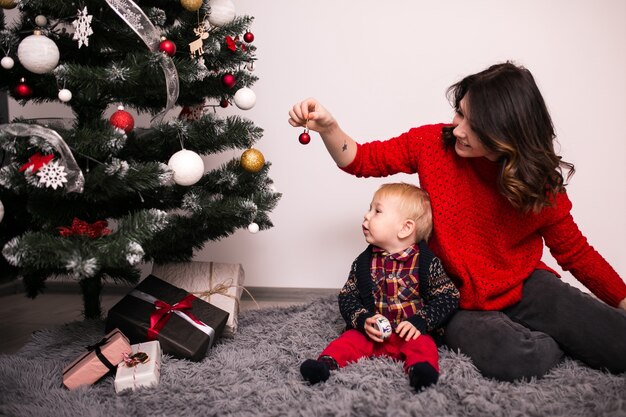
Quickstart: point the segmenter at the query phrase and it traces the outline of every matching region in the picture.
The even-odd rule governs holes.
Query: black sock
[[[416,391],[420,391],[425,388],[431,385],[436,383],[438,381],[439,373],[431,365],[426,362],[420,362],[415,364],[409,368],[409,378],[410,384]]]
[[[318,360],[308,359],[301,364],[300,371],[304,379],[308,381],[312,384],[315,384],[319,382],[325,381],[329,378],[331,369],[337,369],[337,365],[333,358],[325,356]]]

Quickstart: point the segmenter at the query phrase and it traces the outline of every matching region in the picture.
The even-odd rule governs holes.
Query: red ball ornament
[[[226,108],[228,107],[230,103],[229,102],[226,98],[222,98],[224,99],[221,99],[219,104],[221,108]]]
[[[231,88],[236,84],[236,80],[233,74],[228,73],[222,76],[222,81],[223,85],[227,87],[227,88]]]
[[[159,46],[159,51],[164,52],[169,56],[172,57],[175,55],[176,51],[176,44],[170,40],[166,39],[162,40]]]
[[[250,43],[254,41],[254,37],[253,33],[249,32],[246,32],[243,36],[244,41],[248,43]]]
[[[125,111],[123,106],[119,106],[117,111],[112,114],[109,120],[109,123],[116,128],[122,129],[127,134],[134,129],[134,120],[132,116],[129,112]]]
[[[15,96],[21,99],[25,99],[29,98],[32,94],[33,92],[31,88],[28,84],[25,83],[24,79],[21,79],[19,84],[14,88],[14,92]]]
[[[310,135],[306,132],[304,132],[299,135],[299,142],[304,145],[305,145],[309,143],[311,139]]]

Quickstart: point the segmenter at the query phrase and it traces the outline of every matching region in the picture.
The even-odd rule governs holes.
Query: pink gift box
[[[111,371],[116,369],[117,365],[123,360],[125,354],[130,354],[132,350],[129,341],[123,333],[118,329],[114,329],[95,345],[87,347],[87,351],[66,367],[63,372],[63,382],[66,387],[71,390],[75,389],[83,385],[91,385]]]

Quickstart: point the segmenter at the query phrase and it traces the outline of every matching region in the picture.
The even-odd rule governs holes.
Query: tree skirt
[[[15,416],[263,416],[457,416],[626,416],[626,374],[614,375],[590,369],[578,362],[566,359],[542,379],[514,383],[500,382],[482,377],[467,357],[444,348],[440,349],[441,378],[437,385],[418,394],[411,389],[401,363],[387,358],[364,359],[333,373],[327,382],[311,386],[300,377],[299,364],[307,358],[315,358],[327,344],[341,332],[343,325],[334,296],[298,306],[247,311],[241,314],[239,331],[234,338],[222,339],[200,364],[163,355],[160,383],[157,387],[114,393],[113,376],[108,376],[92,386],[70,391],[62,387],[62,369],[88,345],[98,341],[104,333],[104,323],[100,321],[76,322],[34,333],[29,343],[18,354],[0,356],[0,415]]]

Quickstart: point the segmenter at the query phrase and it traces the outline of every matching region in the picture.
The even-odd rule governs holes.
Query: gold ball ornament
[[[257,173],[263,168],[265,164],[265,160],[263,154],[259,151],[255,149],[251,148],[245,151],[242,155],[240,161],[242,168],[248,172],[253,173]]]
[[[12,9],[16,7],[17,5],[16,1],[14,0],[0,0],[0,7],[4,9]]]
[[[199,10],[203,3],[203,0],[181,0],[181,3],[182,7],[189,11],[194,12],[198,10]]]

